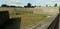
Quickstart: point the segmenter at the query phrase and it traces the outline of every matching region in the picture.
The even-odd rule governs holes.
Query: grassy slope
[[[21,24],[22,26],[26,26],[34,24],[44,19],[44,17],[45,19],[47,15],[41,14],[22,14],[24,15],[20,15],[22,19]]]
[[[12,17],[16,17],[20,16],[21,18],[21,26],[26,26],[34,24],[44,19],[45,18],[47,18],[45,17],[49,15],[43,14],[23,14],[21,15],[15,15]]]

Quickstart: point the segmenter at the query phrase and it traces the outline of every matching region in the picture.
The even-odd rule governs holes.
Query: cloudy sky
[[[0,5],[4,4],[11,5],[22,6],[24,6],[28,3],[32,3],[30,4],[39,6],[42,5],[40,6],[45,6],[46,4],[50,6],[51,5],[52,6],[57,3],[59,6],[60,4],[60,0],[0,0]]]

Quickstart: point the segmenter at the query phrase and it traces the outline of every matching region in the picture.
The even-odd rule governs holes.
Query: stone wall
[[[10,16],[11,15],[16,13],[15,12],[14,8],[10,7],[0,7],[0,11],[9,11]]]
[[[16,8],[16,11],[33,11],[34,14],[48,14],[59,13],[59,8],[57,7],[40,7],[38,8]]]
[[[1,10],[6,11],[6,10],[9,11],[9,14],[15,14],[15,11],[33,11],[34,14],[44,14],[55,13],[59,13],[59,8],[57,7],[43,7],[31,8],[19,8],[7,7],[0,7],[0,11],[3,11]]]

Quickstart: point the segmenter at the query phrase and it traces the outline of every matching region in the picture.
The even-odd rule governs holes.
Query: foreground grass
[[[24,15],[20,15],[22,19],[21,20],[21,24],[22,26],[26,26],[34,24],[44,19],[44,17],[45,19],[47,15],[43,14],[22,14]]]
[[[44,17],[45,19],[47,15],[45,14],[24,14],[20,15],[16,15],[12,16],[15,17],[20,16],[21,18],[21,26],[26,26],[34,24],[44,19]]]
[[[19,17],[17,16],[21,17],[21,26],[23,27],[28,26],[34,24],[35,24],[40,21],[41,21],[47,17],[48,16],[53,15],[51,14],[33,14],[33,12],[27,12],[23,11],[25,12],[21,11],[23,12],[16,13],[16,15],[11,15],[11,17]]]

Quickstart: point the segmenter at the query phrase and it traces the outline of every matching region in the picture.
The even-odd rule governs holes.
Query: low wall
[[[0,11],[9,11],[10,16],[11,15],[16,13],[15,12],[14,8],[10,7],[0,7]]]
[[[55,19],[54,21],[53,19],[53,21],[47,29],[59,29],[59,18],[60,14],[58,14]]]
[[[7,7],[0,7],[0,11],[3,10],[7,11],[5,10],[9,11],[9,14],[15,14],[17,10],[18,11],[33,11],[34,14],[48,14],[59,13],[59,8],[57,7],[44,7],[32,8],[19,8]]]
[[[48,14],[59,13],[59,8],[57,7],[40,7],[38,8],[15,8],[16,11],[33,11],[34,14]]]
[[[22,18],[11,18],[6,24],[3,29],[20,29],[21,19]]]

